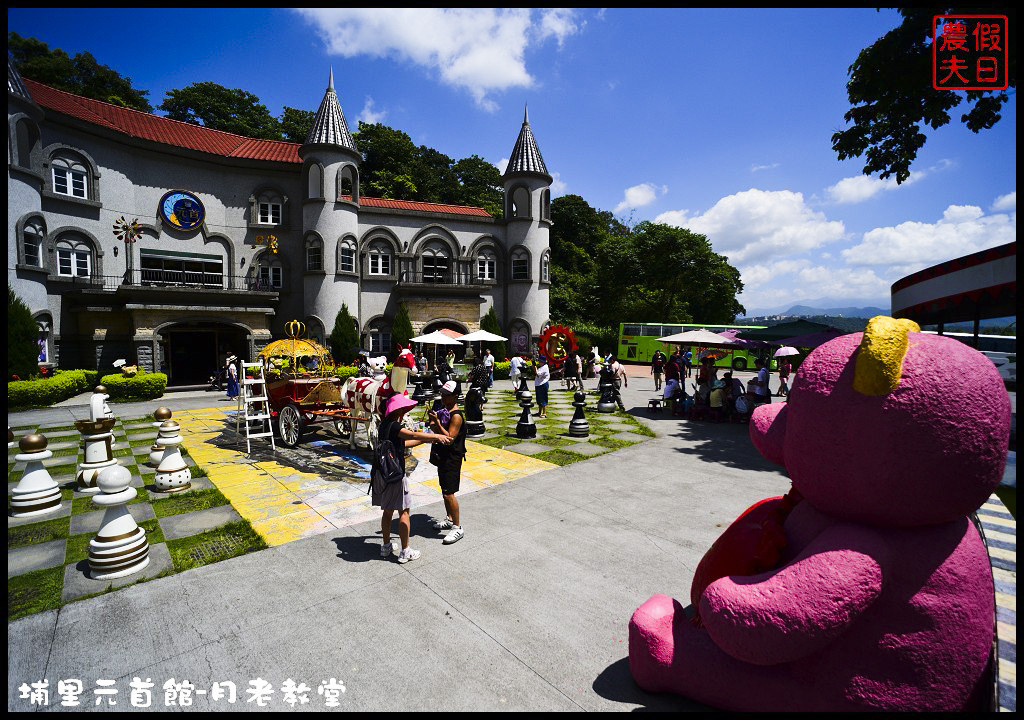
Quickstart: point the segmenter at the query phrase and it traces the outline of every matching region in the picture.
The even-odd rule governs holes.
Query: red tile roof
[[[188,123],[173,120],[60,91],[28,79],[23,79],[36,103],[45,110],[50,110],[133,137],[182,148],[223,156],[299,164],[302,162],[298,154],[299,143],[253,139]]]
[[[56,112],[133,137],[175,147],[184,148],[221,156],[297,164],[303,162],[298,154],[299,143],[254,139],[125,108],[61,91],[28,79],[23,80],[36,103],[45,110]],[[462,215],[477,217],[492,217],[483,208],[431,203],[362,197],[359,203],[364,207]]]

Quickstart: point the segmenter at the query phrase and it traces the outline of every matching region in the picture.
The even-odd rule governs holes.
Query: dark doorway
[[[223,367],[227,351],[232,352],[242,360],[248,360],[246,333],[231,326],[211,324],[180,325],[163,332],[165,371],[168,375],[168,384],[172,386],[195,385],[208,385],[210,377]]]

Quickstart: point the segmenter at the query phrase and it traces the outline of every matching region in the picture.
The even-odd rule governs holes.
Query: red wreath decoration
[[[539,344],[539,352],[546,360],[552,369],[558,369],[563,366],[568,355],[578,350],[578,344],[572,330],[566,326],[551,326],[542,334]]]

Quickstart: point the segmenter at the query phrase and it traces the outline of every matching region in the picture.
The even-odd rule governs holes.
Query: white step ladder
[[[247,455],[251,453],[251,439],[269,437],[273,452],[277,453],[272,425],[272,420],[262,362],[251,363],[241,362],[241,388],[236,415],[236,433],[240,438],[239,424],[244,423],[247,448]],[[263,429],[257,432],[253,431],[250,421],[261,421]],[[247,376],[251,373],[255,376],[251,379]]]

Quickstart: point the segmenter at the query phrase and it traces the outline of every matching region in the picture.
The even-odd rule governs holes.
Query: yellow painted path
[[[244,440],[236,447],[213,444],[216,438],[222,438],[225,427],[234,430],[234,417],[225,410],[213,409],[177,412],[173,416],[180,426],[186,449],[195,462],[204,468],[216,488],[225,495],[235,509],[272,547],[380,517],[380,510],[371,506],[365,479],[352,478],[351,482],[339,481],[335,475],[322,476],[315,471],[317,462],[330,462],[330,458],[317,458],[305,472],[272,460],[255,461],[244,454]],[[460,495],[512,481],[558,466],[534,458],[468,441],[466,458],[463,465]],[[409,477],[413,508],[440,501],[441,497],[435,468],[427,462],[430,446],[424,445],[412,450],[419,463]]]

